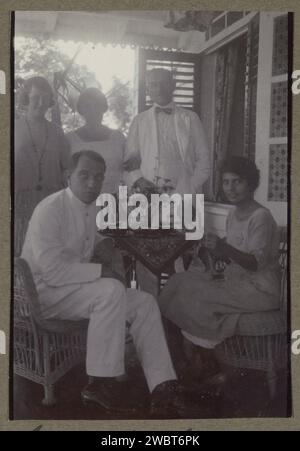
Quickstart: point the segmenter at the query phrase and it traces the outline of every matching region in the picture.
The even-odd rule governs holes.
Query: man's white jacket
[[[88,205],[83,204],[80,200],[75,197],[69,188],[67,188],[51,195],[41,201],[35,209],[30,221],[21,256],[27,261],[32,271],[38,293],[41,299],[51,299],[51,304],[56,302],[80,288],[81,284],[95,281],[101,277],[101,264],[90,263],[96,239],[96,208],[95,203]]]
[[[184,168],[184,172],[178,179],[179,181],[176,187],[175,191],[181,194],[190,193],[202,193],[202,187],[204,183],[208,178],[210,174],[210,160],[207,142],[203,126],[197,114],[190,110],[174,105],[174,123],[177,141]],[[128,185],[132,185],[138,178],[143,177],[153,182],[155,175],[155,165],[158,154],[158,136],[156,119],[155,106],[149,109],[137,115],[133,120],[128,135],[125,156],[125,162],[131,159],[136,159],[137,163],[137,167],[132,171],[125,175],[125,179]]]

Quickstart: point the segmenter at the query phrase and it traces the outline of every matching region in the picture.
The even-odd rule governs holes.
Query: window
[[[216,55],[216,86],[215,91],[216,95],[214,117],[214,144],[213,167],[213,192],[211,196],[213,200],[219,201],[223,200],[220,187],[220,166],[225,158],[232,155],[244,156],[253,160],[255,159],[256,128],[256,112],[258,53],[259,23],[258,15],[249,23],[248,30],[242,35],[219,49]]]

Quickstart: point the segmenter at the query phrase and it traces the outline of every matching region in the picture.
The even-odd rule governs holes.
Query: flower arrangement
[[[138,208],[138,213],[135,212],[135,218],[138,214],[141,227],[137,230],[150,235],[158,233],[163,230],[167,232],[174,229],[173,212],[173,205],[169,201],[169,197],[174,190],[170,179],[159,177],[155,177],[155,183],[153,183],[146,181],[146,183],[137,183],[132,186],[131,190],[128,191],[127,198],[119,198],[118,194],[115,195],[119,208],[119,214],[121,209],[124,212],[126,210],[128,229],[131,230],[129,218],[134,209],[136,212],[136,205],[132,206],[128,202],[129,197],[136,194],[142,194],[146,198],[142,199]],[[163,227],[163,205],[165,201],[167,205],[167,211],[170,210],[170,227]],[[159,202],[153,203],[152,198],[153,193],[154,194],[161,196]],[[126,232],[122,226],[120,220],[120,213],[117,218],[118,229]],[[157,227],[150,227],[155,223]],[[165,198],[161,195],[166,194]]]

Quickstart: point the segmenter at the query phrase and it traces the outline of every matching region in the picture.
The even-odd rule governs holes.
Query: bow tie
[[[172,108],[166,108],[156,107],[155,110],[156,113],[158,113],[162,112],[166,114],[172,114],[172,110],[173,112]]]

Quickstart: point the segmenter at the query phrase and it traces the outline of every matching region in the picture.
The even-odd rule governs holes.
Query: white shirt
[[[174,104],[172,103],[163,108],[171,108],[173,113],[169,114],[162,112],[156,112],[155,115],[157,126],[158,150],[158,163],[155,169],[156,176],[160,177],[160,183],[164,183],[166,179],[169,179],[171,184],[174,188],[177,186],[179,177],[184,169],[184,165],[180,153],[178,142],[176,136],[176,130],[174,120]],[[154,104],[155,108],[160,106],[158,105]]]
[[[140,176],[154,182],[157,174],[167,175],[175,184],[175,191],[182,194],[187,193],[202,193],[202,186],[210,174],[210,158],[205,133],[201,122],[197,114],[190,110],[179,107],[172,102],[173,113],[169,115],[165,113],[155,113],[155,106],[137,115],[132,122],[127,139],[125,157],[125,161],[134,159],[141,164],[124,176],[128,185],[134,183]],[[167,130],[163,130],[165,124]],[[181,163],[178,157],[179,152]]]
[[[101,277],[101,264],[89,263],[92,256],[96,237],[96,207],[95,203],[88,205],[83,203],[67,188],[49,196],[39,203],[35,209],[30,221],[21,256],[25,258],[31,268],[38,292],[48,287],[62,287],[57,293],[60,298],[69,294],[78,288],[83,283],[94,281]]]

